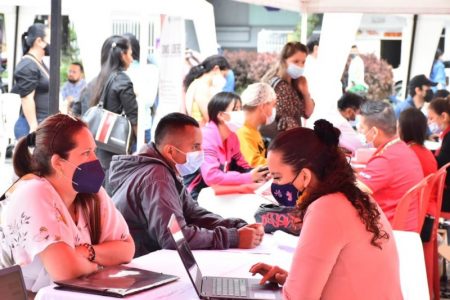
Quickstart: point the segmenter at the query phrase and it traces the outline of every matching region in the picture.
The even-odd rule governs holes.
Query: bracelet
[[[85,243],[82,245],[87,248],[89,254],[87,258],[90,262],[94,261],[96,255],[94,247],[91,244]]]

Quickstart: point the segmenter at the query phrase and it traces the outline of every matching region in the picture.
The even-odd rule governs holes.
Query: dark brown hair
[[[220,92],[213,96],[209,102],[207,107],[208,111],[208,115],[210,120],[211,121],[218,125],[219,121],[218,116],[220,112],[225,112],[229,105],[234,102],[233,112],[235,111],[237,105],[242,101],[239,95],[232,92]]]
[[[220,55],[213,55],[208,57],[200,64],[196,66],[191,67],[188,73],[184,78],[183,83],[185,90],[187,90],[190,84],[196,79],[200,77],[204,74],[210,72],[217,65],[221,71],[228,70],[230,69],[230,65],[224,56]]]
[[[271,143],[268,150],[281,153],[283,163],[292,166],[294,173],[298,173],[304,168],[308,168],[318,178],[318,184],[308,190],[303,200],[297,207],[300,218],[303,219],[309,205],[321,197],[325,195],[339,192],[343,193],[356,210],[367,231],[373,233],[371,244],[381,249],[381,239],[388,239],[389,235],[383,230],[380,224],[380,213],[375,203],[371,201],[368,195],[360,190],[355,184],[356,180],[355,175],[351,167],[348,163],[343,152],[338,147],[340,131],[326,120],[319,120],[314,123],[314,130],[306,128],[296,128],[280,133]]]
[[[419,145],[423,145],[426,138],[428,128],[427,119],[423,113],[419,109],[412,107],[407,109],[402,112],[399,117],[399,133],[400,137],[404,142],[408,143],[413,142]]]
[[[445,112],[446,113],[450,116],[450,98],[448,97],[446,98],[436,98],[431,101],[429,105],[429,109],[431,109],[439,115],[440,115]]]
[[[51,166],[51,158],[55,153],[64,159],[68,159],[68,153],[77,146],[73,137],[83,128],[87,128],[86,124],[77,118],[63,114],[57,114],[48,117],[39,125],[36,131],[20,139],[15,147],[13,158],[13,165],[15,173],[20,177],[30,173],[34,174],[41,177],[51,175],[54,171]],[[98,244],[101,233],[101,223],[100,204],[97,194],[84,194],[78,193],[75,199],[75,203],[79,203],[82,207],[82,211],[88,223],[92,244]],[[29,147],[34,149],[30,152]]]

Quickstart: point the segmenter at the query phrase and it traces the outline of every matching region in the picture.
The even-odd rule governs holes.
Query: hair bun
[[[338,146],[340,133],[339,129],[335,128],[329,121],[322,119],[318,120],[314,123],[314,131],[319,138],[322,142],[329,146]]]

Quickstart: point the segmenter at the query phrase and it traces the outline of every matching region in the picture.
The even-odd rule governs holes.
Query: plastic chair
[[[399,260],[400,281],[403,299],[408,300],[422,300],[429,299],[429,294],[427,282],[426,270],[424,262],[424,258],[421,240],[419,235],[415,232],[397,231],[393,231],[393,235],[395,239]]]
[[[441,209],[443,198],[443,194],[445,186],[445,181],[448,167],[450,167],[450,163],[448,163],[443,166],[433,175],[433,179],[430,184],[432,189],[428,199],[429,205],[428,212],[432,212],[433,216],[435,219],[432,230],[431,237],[431,241],[423,243],[425,261],[427,272],[428,283],[430,292],[430,298],[433,298],[434,293],[434,299],[440,299],[440,283],[438,261],[437,236],[438,220],[442,216]]]
[[[427,202],[431,191],[430,190],[429,186],[434,174],[431,174],[424,178],[418,183],[408,190],[399,201],[397,205],[392,223],[392,228],[395,230],[407,230],[406,224],[410,208],[414,201],[418,201],[419,208],[417,213],[417,217],[418,223],[415,231],[420,232],[426,212],[426,208],[422,209],[422,203]]]
[[[7,147],[15,142],[14,127],[15,123],[18,118],[21,105],[21,100],[19,94],[9,93],[0,94],[0,165],[4,164],[6,151]]]

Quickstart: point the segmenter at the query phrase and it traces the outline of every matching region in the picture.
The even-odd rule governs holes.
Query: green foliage
[[[69,67],[72,62],[76,61],[80,62],[79,52],[79,48],[77,43],[77,39],[76,32],[72,24],[68,24],[67,46],[63,48],[61,53],[60,76],[60,80],[61,86],[67,79],[67,74]]]
[[[322,22],[323,18],[323,14],[310,14],[308,15],[307,24],[307,38],[306,40],[311,36],[314,31],[320,29]],[[296,27],[293,33],[289,35],[288,41],[300,41],[301,37],[301,20],[296,26]]]
[[[240,94],[248,85],[260,81],[263,76],[276,61],[277,59],[277,54],[273,53],[258,53],[254,51],[246,51],[242,50],[238,51],[228,51],[224,51],[224,55],[230,65],[232,70],[234,71],[236,84],[235,86],[236,92]]]
[[[369,88],[367,95],[368,99],[381,100],[387,99],[393,93],[393,89],[394,83],[393,77],[392,66],[382,59],[380,60],[376,55],[372,54],[362,54],[361,57],[363,59],[365,67],[365,74],[364,79],[367,84]]]

